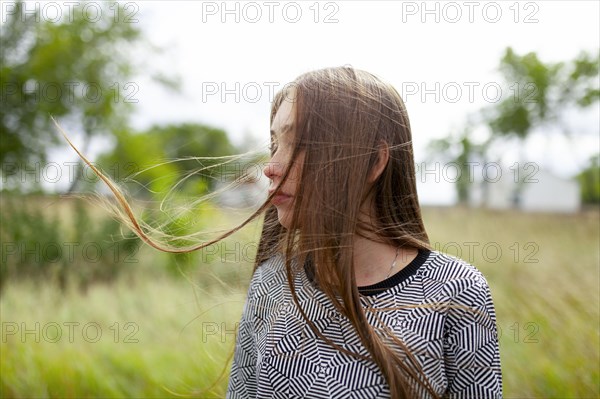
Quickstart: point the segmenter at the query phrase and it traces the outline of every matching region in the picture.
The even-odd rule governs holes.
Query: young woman
[[[501,398],[502,382],[494,308],[487,281],[475,267],[455,258],[431,250],[418,203],[409,119],[401,98],[393,87],[364,71],[343,67],[314,71],[302,75],[276,97],[271,110],[272,158],[264,172],[271,182],[265,219],[253,276],[240,324],[227,394],[227,398]]]
[[[121,191],[74,147],[83,160],[110,186],[124,212],[119,215],[147,244],[167,252],[186,252],[205,247],[231,234],[259,215],[265,214],[254,272],[240,323],[227,394],[227,398],[501,398],[502,382],[494,306],[486,280],[476,268],[463,261],[432,250],[422,220],[417,195],[410,125],[404,105],[395,88],[368,73],[345,66],[304,73],[275,97],[271,113],[272,158],[264,172],[271,182],[268,199],[253,215],[231,231],[214,240],[186,248],[175,248],[155,242],[138,222]]]

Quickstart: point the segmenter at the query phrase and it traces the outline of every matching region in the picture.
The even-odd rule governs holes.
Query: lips
[[[271,203],[276,206],[287,202],[293,198],[291,195],[285,193],[279,192],[278,192],[271,198]],[[273,194],[274,190],[269,190],[269,196]]]

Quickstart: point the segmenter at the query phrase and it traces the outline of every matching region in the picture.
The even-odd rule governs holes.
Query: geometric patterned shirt
[[[440,396],[446,398],[502,398],[502,380],[495,311],[487,281],[477,269],[464,261],[436,251],[421,251],[413,262],[382,283],[360,288],[362,304],[370,324],[377,329],[382,324],[403,342],[416,359],[429,383]],[[340,398],[390,398],[390,389],[374,361],[354,357],[334,348],[315,334],[303,319],[292,298],[287,280],[283,258],[280,254],[261,264],[253,275],[239,326],[227,393],[227,399],[266,398]],[[334,343],[352,352],[364,355],[368,354],[351,324],[313,283],[309,273],[302,269],[294,277],[299,304],[320,332]],[[419,391],[419,397],[429,397],[426,392]]]

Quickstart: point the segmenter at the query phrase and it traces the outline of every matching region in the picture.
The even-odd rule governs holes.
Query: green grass
[[[500,344],[505,398],[598,398],[600,394],[600,283],[599,279],[600,255],[600,216],[597,211],[571,215],[530,214],[515,212],[498,212],[454,208],[450,209],[428,209],[424,215],[432,243],[470,261],[484,273],[491,287],[497,313],[497,322],[501,332]],[[502,253],[497,255],[497,247]]]
[[[231,332],[239,319],[252,267],[248,262],[204,265],[190,275],[190,280],[168,278],[153,270],[158,260],[157,253],[143,250],[135,270],[112,285],[94,285],[85,293],[76,290],[60,293],[50,285],[39,286],[26,282],[8,282],[0,300],[2,339],[0,343],[0,394],[2,398],[169,397],[185,396],[215,398],[224,397],[228,373],[227,357],[232,353],[235,338]],[[424,210],[425,220],[433,246],[472,262],[484,273],[491,287],[498,315],[505,398],[597,398],[600,394],[600,346],[599,215],[597,211],[573,215],[538,215],[513,212],[495,212],[457,208]],[[40,325],[39,344],[34,334],[22,335],[22,328],[35,329],[36,322]],[[78,323],[69,343],[68,323]],[[56,327],[61,326],[62,336],[54,344]],[[15,335],[7,334],[15,325],[20,329]],[[94,343],[97,327],[103,335]],[[250,228],[248,235],[256,234],[256,228]],[[225,377],[218,379],[225,367]]]
[[[195,288],[188,282],[176,282],[171,279],[145,280],[134,283],[123,281],[111,286],[95,286],[84,296],[75,290],[63,296],[50,287],[42,288],[27,283],[9,287],[1,303],[3,330],[0,361],[2,368],[1,387],[2,397],[42,398],[89,397],[173,397],[177,394],[196,397],[224,397],[226,377],[213,389],[208,389],[217,381],[233,348],[235,338],[232,332],[243,306],[244,294],[241,290],[213,292]],[[23,333],[23,327],[35,331],[37,322],[39,334]],[[7,334],[14,324],[20,329],[16,334]],[[62,336],[57,336],[57,325],[61,330]]]

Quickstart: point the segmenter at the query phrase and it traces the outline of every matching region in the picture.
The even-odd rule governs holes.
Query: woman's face
[[[290,166],[291,156],[293,151],[295,130],[294,127],[294,103],[290,97],[286,97],[281,104],[273,120],[271,127],[271,137],[273,149],[271,160],[264,169],[264,173],[271,181],[269,188],[269,194],[276,192],[271,202],[277,209],[279,222],[285,227],[289,228],[292,219],[294,202],[297,188],[299,183],[304,156],[304,151],[299,152],[295,161]],[[289,166],[290,168],[289,173],[284,183],[280,186],[284,173]]]

